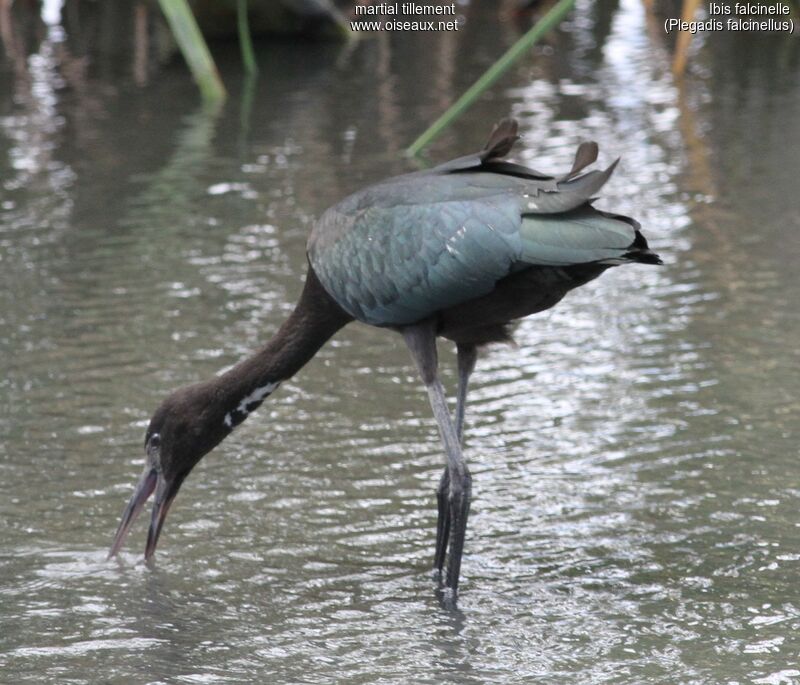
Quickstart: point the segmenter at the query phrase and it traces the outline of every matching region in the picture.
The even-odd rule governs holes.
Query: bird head
[[[148,561],[154,554],[160,533],[170,507],[184,480],[194,466],[230,432],[220,417],[213,416],[213,395],[208,384],[197,384],[179,389],[166,398],[151,418],[145,437],[145,463],[144,470],[125,509],[108,556],[114,556],[120,549],[130,528],[151,495],[155,493],[144,558]]]

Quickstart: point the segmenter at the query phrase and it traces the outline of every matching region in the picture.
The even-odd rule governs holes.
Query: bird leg
[[[438,511],[437,520],[436,541],[434,563],[434,568],[436,576],[440,579],[443,569],[449,536],[450,527],[449,504],[449,489],[450,483],[448,467],[446,465],[440,479],[436,494]]]
[[[471,495],[471,477],[463,457],[459,438],[450,415],[444,391],[437,374],[438,360],[436,345],[436,334],[434,322],[426,321],[403,329],[403,335],[425,384],[434,416],[437,422],[447,458],[446,475],[447,482],[440,498],[439,523],[437,542],[436,561],[440,569],[443,564],[444,552],[449,537],[450,551],[446,583],[455,596],[457,590]]]
[[[457,344],[458,383],[456,413],[455,426],[457,435],[461,444],[463,445],[463,432],[468,385],[470,377],[475,367],[477,359],[477,346],[470,344]]]
[[[457,344],[458,385],[455,424],[455,429],[459,444],[463,447],[463,435],[466,401],[469,379],[474,369],[477,359],[477,346],[468,344]],[[450,481],[448,467],[444,468],[436,493],[438,510],[437,527],[434,568],[440,576],[444,565],[448,540],[450,523],[449,517],[448,494]]]

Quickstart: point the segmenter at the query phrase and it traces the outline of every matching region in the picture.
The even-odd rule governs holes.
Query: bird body
[[[181,388],[165,399],[152,418],[145,437],[146,468],[124,513],[109,554],[118,552],[132,523],[151,493],[156,492],[145,556],[151,558],[171,502],[193,466],[257,408],[285,380],[294,375],[334,333],[353,320],[402,333],[426,387],[445,450],[446,466],[437,492],[438,514],[435,566],[441,573],[449,549],[446,585],[456,594],[471,494],[471,480],[461,447],[467,388],[480,345],[507,339],[510,322],[555,305],[566,293],[598,276],[610,267],[628,262],[660,263],[631,218],[595,210],[591,201],[613,172],[616,162],[605,170],[580,173],[598,156],[596,143],[581,144],[570,172],[557,177],[502,160],[517,139],[517,122],[506,119],[496,126],[483,150],[428,170],[399,176],[358,191],[323,213],[308,240],[309,271],[299,303],[267,345],[223,374],[205,382]],[[451,416],[438,375],[436,338],[445,337],[457,344],[459,380],[455,418]]]
[[[558,178],[499,160],[516,137],[510,123],[501,127],[481,154],[465,157],[429,170],[400,176],[356,192],[322,214],[308,240],[309,262],[328,293],[354,318],[379,327],[408,325],[462,303],[491,294],[502,279],[535,266],[560,268],[593,263],[599,276],[604,267],[629,261],[651,261],[656,258],[646,248],[635,220],[595,210],[589,202],[610,176],[616,163],[605,170],[576,175],[596,157],[596,146],[590,143],[580,147],[571,173]],[[553,279],[541,273],[541,286]]]

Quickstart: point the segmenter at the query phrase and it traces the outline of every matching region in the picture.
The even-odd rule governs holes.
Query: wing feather
[[[497,281],[507,274],[521,252],[519,233],[519,213],[504,212],[495,201],[456,200],[428,205],[401,204],[394,207],[375,207],[351,214],[334,207],[320,218],[309,246],[310,261],[322,284],[344,309],[360,320],[377,325],[401,325],[417,321],[438,310],[490,292]]]
[[[615,263],[626,255],[636,239],[636,223],[626,217],[619,217],[601,212],[588,205],[579,209],[559,215],[524,215],[520,230],[522,241],[522,262],[533,265],[564,266],[590,262]]]

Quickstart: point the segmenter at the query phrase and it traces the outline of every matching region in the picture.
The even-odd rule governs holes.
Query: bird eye
[[[148,443],[148,449],[158,449],[161,443],[160,438],[160,434],[155,433],[150,436]]]

